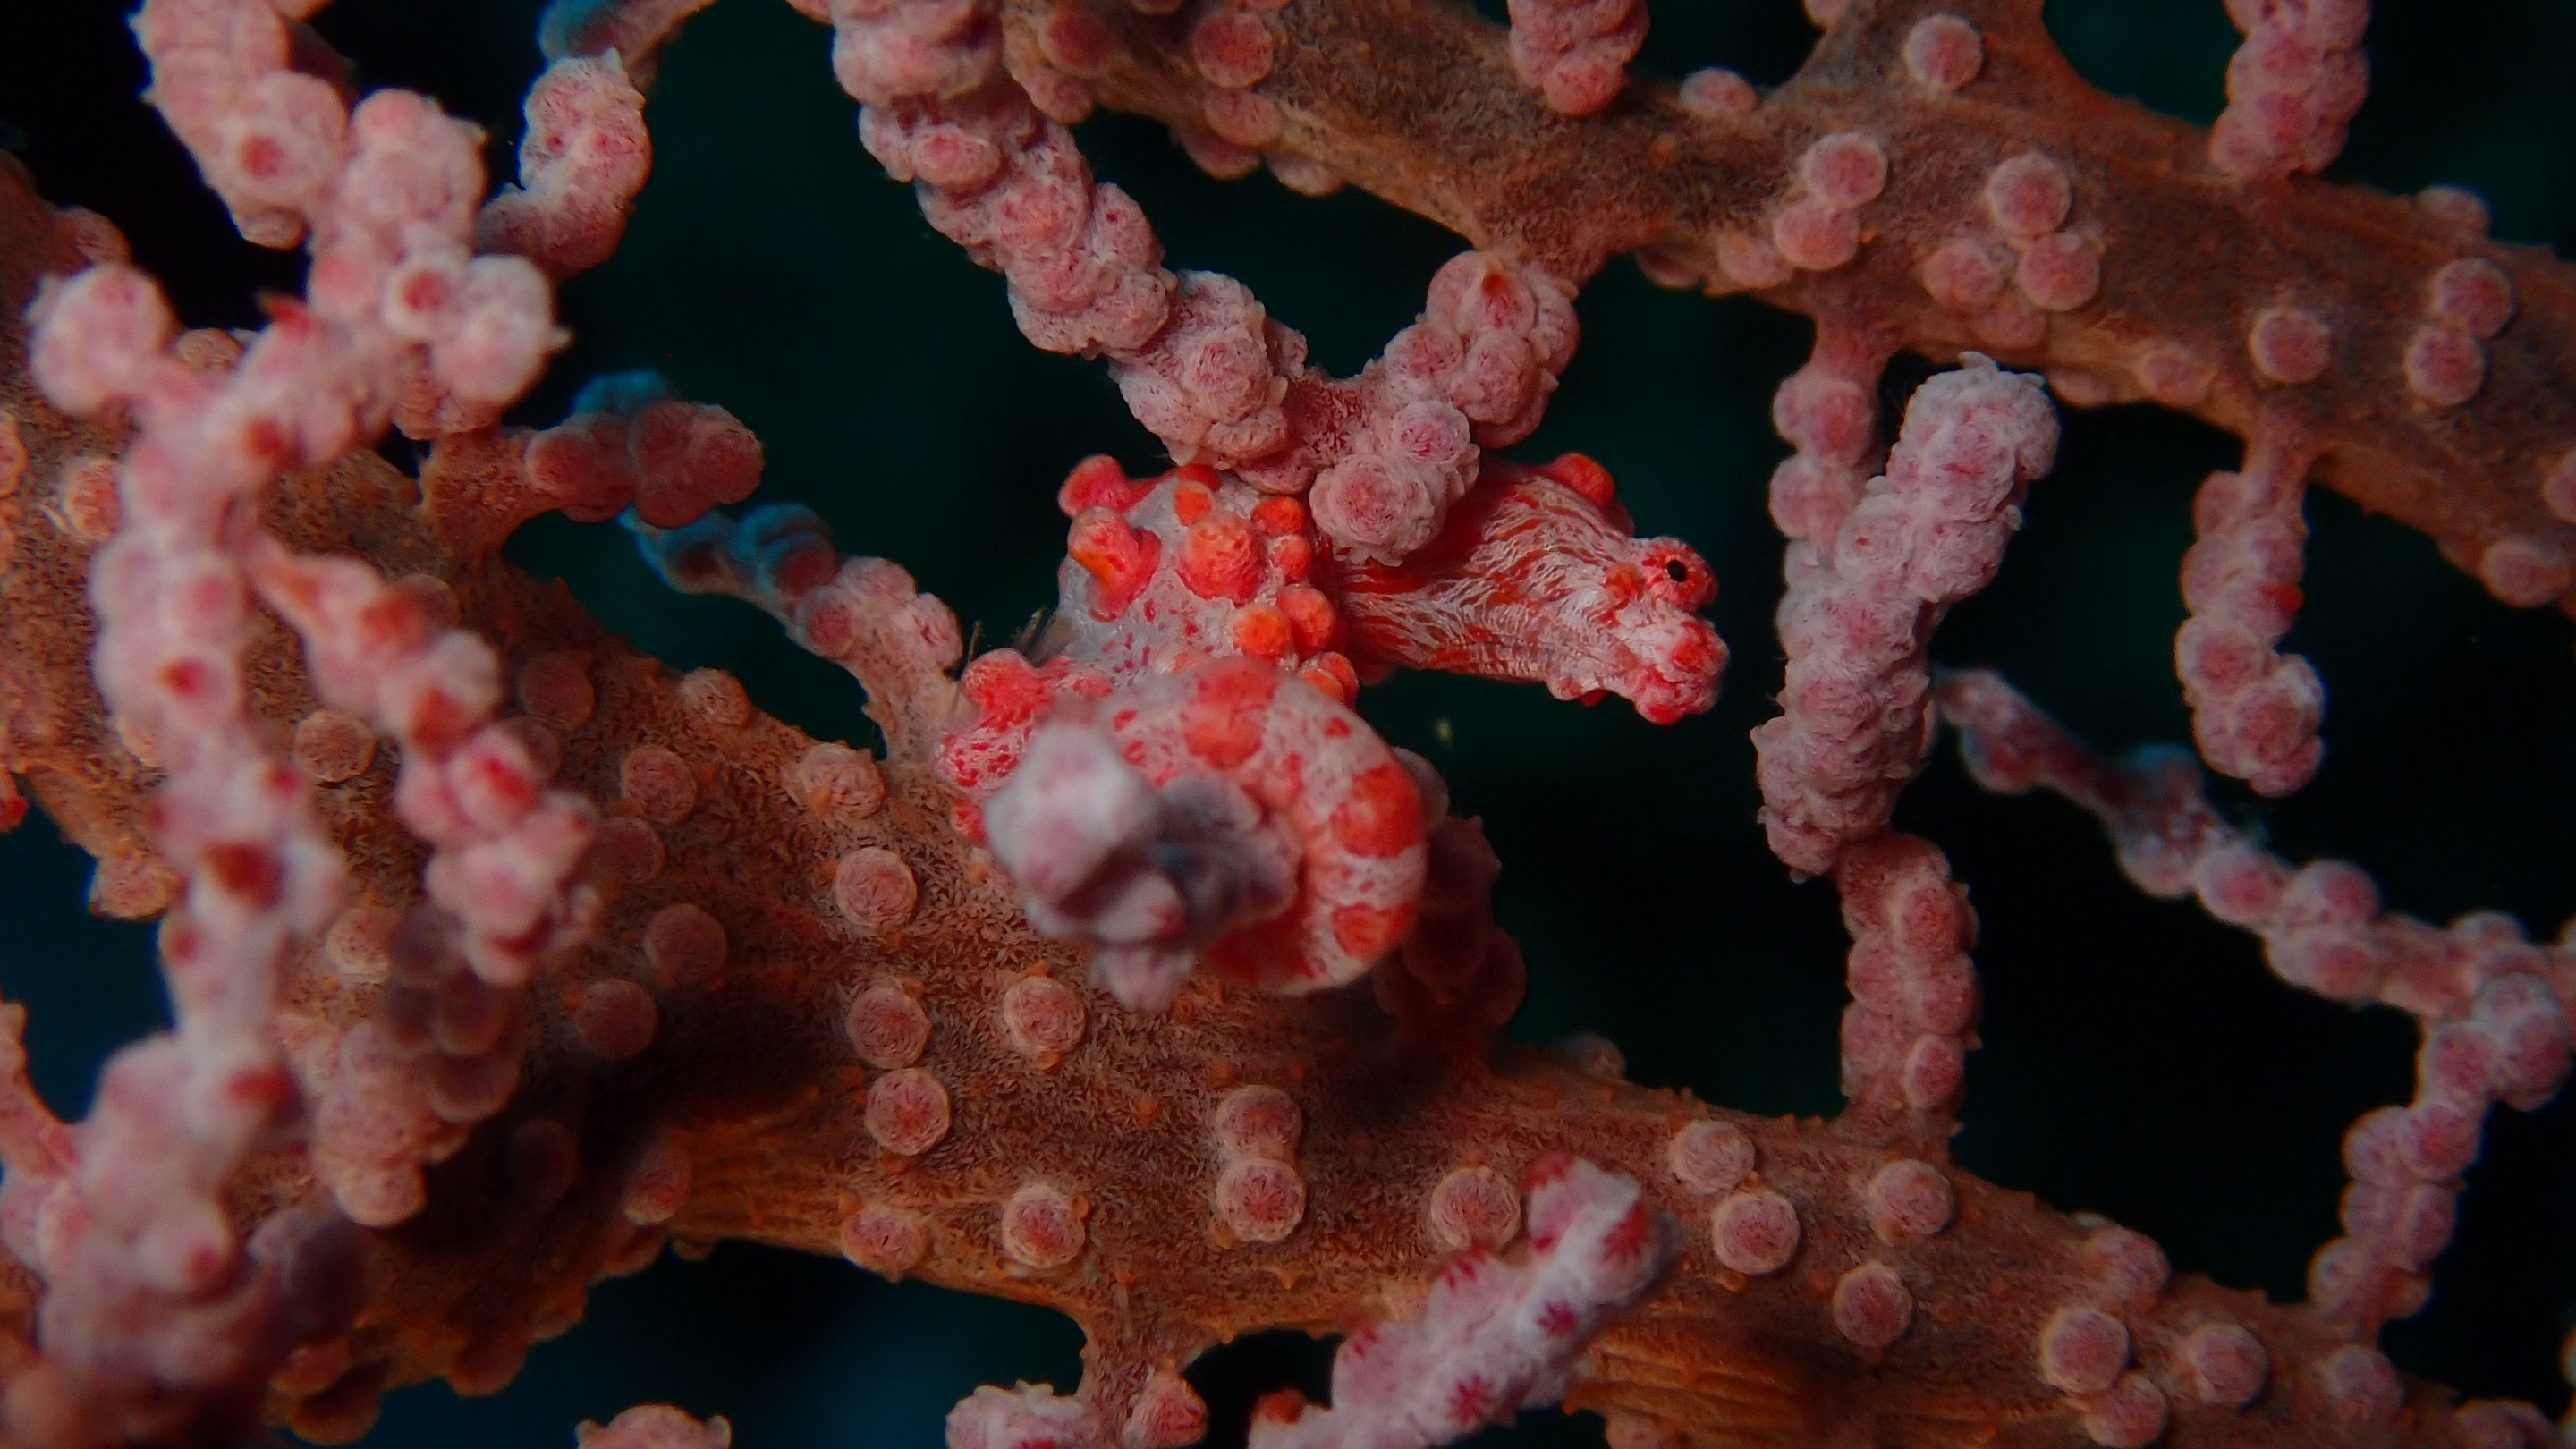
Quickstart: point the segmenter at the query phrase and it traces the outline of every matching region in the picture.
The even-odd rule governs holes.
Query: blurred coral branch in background
[[[1805,0],[1821,36],[1776,86],[1700,68],[1674,86],[1650,60],[1645,0],[790,0],[830,31],[829,75],[928,225],[1001,282],[1049,387],[1102,365],[1132,421],[1102,439],[1154,464],[1040,448],[1067,520],[1052,602],[1005,648],[905,568],[833,540],[940,517],[939,569],[997,574],[1021,526],[981,516],[956,458],[829,457],[854,483],[779,494],[813,453],[720,403],[611,365],[585,327],[592,271],[659,245],[646,186],[707,0],[554,0],[511,180],[477,123],[375,82],[317,0],[146,0],[133,17],[145,95],[243,239],[306,257],[255,325],[188,327],[138,256],[160,244],[0,166],[0,829],[37,808],[94,858],[97,915],[152,922],[169,1008],[73,1118],[47,1102],[28,1056],[29,1007],[0,1007],[0,1443],[223,1444],[281,1426],[317,1443],[364,1436],[392,1388],[492,1394],[605,1282],[723,1240],[1061,1311],[1084,1335],[1080,1382],[974,1388],[946,1418],[951,1449],[1428,1448],[1561,1404],[1602,1414],[1617,1446],[2576,1444],[2544,1376],[2495,1376],[2526,1397],[2462,1397],[2382,1350],[2438,1285],[2490,1138],[2552,1105],[2571,1070],[2576,940],[2478,909],[2444,927],[2386,907],[2360,865],[2293,860],[2269,841],[2268,801],[2369,788],[2332,772],[2331,666],[2285,648],[2327,492],[2416,530],[2567,671],[2576,594],[2576,273],[2493,236],[2487,202],[2320,180],[2371,92],[2369,0],[2226,0],[2238,44],[2214,129],[2153,114],[2080,78],[2028,0]],[[2250,1030],[2253,1082],[2093,986],[2076,1052],[2173,1058],[2191,1093],[2141,1088],[2131,1154],[2211,1217],[2262,1212],[2230,1172],[2142,1144],[2219,1142],[2267,1096],[2375,1102],[2342,1137],[2339,1228],[2307,1264],[2303,1302],[1973,1170],[1984,1033],[2116,950],[2075,899],[1988,876],[1996,857],[1956,820],[2045,789],[2097,818],[2112,848],[2055,869],[2110,869],[2257,941],[2283,988],[2414,1017],[2413,1083],[2316,1064],[2291,1031]],[[1934,635],[1973,611],[1972,648],[2039,621],[2008,596],[2007,545],[2082,488],[2083,411],[2145,404],[2243,441],[2210,466],[2179,569],[2166,695],[2197,756],[2099,753],[1994,670],[1935,668]],[[1640,528],[1677,508],[1581,433],[1578,297],[1633,255],[1667,289],[1752,299],[1813,320],[1812,351],[1771,399],[1776,655],[1750,528],[1698,545]],[[1363,269],[1405,298],[1381,346],[1318,341],[1249,284],[1166,264],[1167,241],[1070,130],[1097,111],[1159,121],[1198,168],[1321,199],[1349,186],[1420,215],[1467,243]],[[1757,890],[1848,938],[1831,1118],[1750,1111],[1796,1100],[1753,1054],[1733,1077],[1691,1062],[1764,988],[1615,946],[1670,916],[1765,932]],[[520,552],[596,523],[671,591],[752,604],[871,723],[790,721],[717,668],[681,672],[598,621]],[[1386,701],[1435,671],[1634,707],[1599,800],[1512,815],[1455,739],[1523,718],[1496,692],[1417,727]],[[1627,983],[1690,1084],[1755,1079],[1754,1101],[1629,1081],[1629,1058],[1588,1032],[1544,1046],[1574,978]],[[1341,1334],[1321,1401],[1210,1390],[1208,1350],[1269,1329]],[[934,367],[949,318],[809,369],[824,410]],[[2566,1200],[2507,1274],[2534,1302],[2516,1324],[2568,1333]],[[728,1443],[729,1423],[661,1402],[582,1427],[592,1449]],[[943,405],[1013,440],[1048,404],[1017,382],[947,375]],[[2569,906],[2563,815],[2539,838],[2439,825],[2466,852],[2536,869]],[[2545,747],[2496,766],[2540,793],[2565,773],[2562,710],[2461,724]],[[1536,860],[1657,858],[1576,898]],[[1787,969],[1815,978],[1821,937],[1783,931]],[[862,184],[847,154],[795,187]],[[720,303],[720,327],[757,337],[759,317]]]

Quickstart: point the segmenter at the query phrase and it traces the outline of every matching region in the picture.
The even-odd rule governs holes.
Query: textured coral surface
[[[1708,553],[1724,585],[1715,620],[1748,668],[1716,713],[1653,733],[1616,702],[1570,720],[1536,690],[1403,680],[1367,695],[1363,712],[1448,775],[1452,806],[1483,818],[1504,863],[1497,915],[1523,939],[1533,997],[1512,1035],[1536,1044],[1580,1027],[1627,1049],[1622,1086],[1594,1048],[1510,1051],[1464,1072],[1387,1018],[1363,990],[1298,1003],[1188,986],[1167,1015],[1135,1016],[1082,983],[1081,961],[1019,920],[1017,896],[953,826],[953,798],[918,761],[887,759],[881,800],[820,788],[807,735],[880,748],[840,672],[815,669],[747,610],[630,589],[640,570],[549,520],[519,555],[536,573],[567,572],[627,644],[487,554],[515,472],[467,443],[415,488],[361,457],[287,486],[271,526],[446,580],[464,620],[501,648],[516,702],[543,721],[528,661],[571,657],[592,701],[560,721],[558,783],[650,828],[653,867],[610,865],[597,944],[547,978],[510,1106],[433,1173],[431,1208],[376,1237],[377,1292],[343,1362],[305,1366],[269,1406],[331,1438],[362,1423],[375,1380],[507,1380],[530,1339],[567,1325],[592,1274],[746,1239],[824,1256],[792,1261],[725,1248],[601,1292],[580,1336],[538,1349],[513,1394],[554,1392],[547,1429],[661,1397],[731,1416],[746,1443],[761,1410],[706,1381],[706,1363],[760,1341],[812,1364],[806,1382],[874,1372],[954,1310],[872,1286],[837,1340],[815,1285],[849,1276],[831,1257],[1069,1311],[1092,1335],[1086,1393],[1112,1424],[1200,1347],[1254,1327],[1333,1331],[1420,1308],[1446,1257],[1478,1238],[1460,1172],[1518,1180],[1545,1152],[1571,1150],[1635,1178],[1689,1229],[1671,1284],[1602,1340],[1570,1402],[1653,1414],[1709,1443],[2084,1442],[2121,1381],[2086,1364],[2076,1299],[2110,1303],[2169,1395],[2215,1316],[2257,1325],[2283,1387],[2240,1420],[2192,1410],[2170,1442],[2315,1442],[2338,1339],[2234,1289],[2302,1298],[2306,1254],[2332,1235],[2341,1127],[2374,1105],[2406,1100],[2408,1034],[2392,1016],[2290,997],[2249,938],[2124,893],[2109,851],[2074,811],[1974,795],[1943,752],[1898,821],[1946,851],[1975,894],[1985,1048],[1970,1057],[1956,1202],[1927,1235],[1910,1233],[1884,1139],[1829,1129],[1843,945],[1826,885],[1781,886],[1739,740],[1771,712],[1776,537],[1758,501],[1779,449],[1761,399],[1798,358],[1797,329],[1737,301],[1647,295],[1623,261],[1586,291],[1588,334],[1533,463],[1570,447],[1601,455],[1645,532],[1676,534]],[[625,253],[561,303],[579,341],[524,419],[554,421],[584,373],[653,362],[761,431],[771,460],[762,502],[795,497],[823,509],[845,547],[910,563],[924,585],[1005,640],[1045,598],[1061,542],[1046,491],[1072,462],[1111,446],[1138,474],[1163,466],[1094,367],[1027,357],[997,289],[922,228],[900,191],[846,142],[847,105],[827,87],[814,30],[780,7],[721,6],[664,57],[649,115],[661,150]],[[2413,535],[2314,498],[2302,632],[2335,691],[2326,767],[2309,793],[2279,807],[2221,797],[2294,860],[2334,852],[2370,864],[2391,907],[2434,919],[2500,905],[2552,929],[2569,901],[2565,618],[2506,610]],[[1408,50],[1468,23],[1431,7],[1292,7],[1318,27],[1268,92],[1310,157],[1489,244],[1519,242],[1572,274],[1650,240],[1671,270],[1712,263],[1727,219],[1760,207],[1778,168],[1672,158],[1659,115],[1484,147],[1478,117],[1526,122],[1498,31],[1448,91],[1470,99],[1427,116],[1406,101]],[[2232,444],[2143,409],[2069,414],[2065,462],[2031,491],[2029,528],[1987,596],[1962,606],[1934,657],[2000,665],[2050,707],[2110,745],[2190,737],[2170,656],[2189,483],[2236,462]],[[2294,271],[2396,356],[2423,306],[2384,255],[2420,248],[2385,208],[2326,195],[2220,235],[2143,148],[2104,162],[2112,287],[2140,293],[2052,336],[2060,398],[2081,404],[2133,395],[2162,374],[2109,366],[2280,277],[2241,264],[2265,226],[2314,244]],[[1086,129],[1096,166],[1145,197],[1176,266],[1222,265],[1347,374],[1415,310],[1453,242],[1350,195],[1291,206],[1265,178],[1230,187],[1179,174],[1139,128]],[[2456,426],[2366,396],[2338,373],[2297,422],[2336,447],[2324,477],[2476,566],[2499,540],[2552,528],[2538,484],[2506,486],[2567,429],[2563,270],[2516,261],[2523,329],[2498,342],[2496,391]],[[2557,1409],[2551,1352],[2568,1327],[2567,1109],[2497,1115],[2431,1306],[2387,1340],[2399,1365]],[[39,661],[41,699],[13,698],[12,766],[71,837],[128,865],[125,904],[154,905],[135,762],[77,692],[83,540],[69,493],[14,520],[11,657]],[[1901,346],[2043,361],[1963,330],[1872,236],[1859,264],[1768,290],[1805,311],[1865,316]],[[355,4],[322,15],[369,81],[447,91],[459,111],[509,134],[523,79],[480,80],[441,47]],[[386,816],[392,774],[380,758],[323,793],[325,823],[349,845],[361,889],[408,901],[421,856]],[[119,215],[189,323],[244,323],[241,272],[183,264],[189,237]],[[2101,1209],[2208,1276],[2122,1301],[2084,1225],[2033,1204]],[[1718,1204],[1776,1190],[1803,1206],[1801,1256],[1785,1275],[1729,1263],[1760,1244],[1711,1226]],[[32,1003],[40,1080],[69,1115],[87,1069],[49,1056],[44,977],[107,946],[13,951],[0,978]],[[1247,1083],[1293,1096],[1300,1127],[1288,1149],[1235,1150],[1212,1123]],[[1747,1134],[1762,1178],[1677,1175],[1674,1134],[1693,1119]],[[1201,79],[1153,54],[1098,81],[1102,100],[1169,117]],[[938,1410],[879,1416],[908,1386],[884,1383],[808,1437],[920,1443]],[[22,387],[11,391],[42,478],[112,441],[53,419]],[[365,1007],[364,974],[314,970],[293,989],[292,1016],[344,1024]],[[261,713],[282,725],[309,716],[284,634],[259,643]],[[979,1380],[1048,1379],[1070,1392],[1074,1368],[1041,1350],[974,1363],[938,1402]],[[852,910],[852,859],[891,849],[917,896]],[[572,1367],[585,1338],[674,1370],[606,1391]],[[2408,81],[2404,37],[2442,36],[2440,22],[2382,5],[2383,88]],[[2385,132],[2363,173],[2407,190],[2462,169],[2423,162]],[[1228,229],[1320,228],[1330,265],[1226,240]],[[2258,389],[2235,347],[2203,418],[2236,427]],[[1225,1434],[1242,1433],[1241,1355],[1199,1374]],[[2501,235],[2537,239],[2553,212],[2491,180]],[[2445,1443],[2441,1391],[2421,1385],[2397,1428],[2360,1429]],[[2088,157],[2105,112],[2049,107],[2043,133]],[[1887,1317],[1866,1263],[1892,1258],[1913,1316],[1876,1347]],[[238,1186],[243,1207],[295,1193],[301,1170],[258,1164]],[[717,119],[814,137],[791,165]],[[719,70],[796,72],[776,98]],[[1379,57],[1374,89],[1337,58],[1362,41]],[[1854,102],[1892,137],[1940,128]],[[630,1051],[637,984],[650,989],[649,1045]],[[816,339],[791,367],[763,369],[782,336]],[[378,1434],[395,1443],[415,1394],[394,1393]],[[1,845],[51,871],[29,828]],[[493,46],[519,46],[531,17],[511,14]],[[669,750],[685,804],[653,784]],[[782,1293],[794,1307],[746,1314],[741,1300]]]

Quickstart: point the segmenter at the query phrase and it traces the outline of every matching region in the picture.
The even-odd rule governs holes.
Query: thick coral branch
[[[1857,0],[1842,11],[1799,76],[1749,109],[1637,86],[1602,115],[1566,117],[1514,73],[1505,30],[1438,0],[1316,0],[1273,17],[1269,70],[1247,91],[1208,79],[1176,24],[1098,0],[1010,0],[1010,53],[1036,52],[1069,12],[1099,29],[1083,80],[1100,102],[1198,130],[1221,97],[1254,96],[1280,117],[1264,148],[1303,173],[1321,168],[1454,229],[1485,250],[1528,255],[1559,277],[1585,278],[1619,252],[1645,252],[1658,278],[1756,294],[1824,321],[1865,319],[1891,343],[1945,360],[1972,348],[2049,374],[2061,397],[2080,405],[2145,399],[2321,456],[2317,481],[2433,535],[2451,557],[2519,605],[2565,596],[2576,506],[2576,449],[2576,274],[2542,251],[2490,241],[2480,208],[2445,190],[2414,201],[2298,177],[2242,182],[2210,162],[2206,132],[2094,91],[2049,41],[2036,0]],[[1817,143],[1848,134],[1870,142],[1886,167],[1881,188],[1824,154]],[[2461,308],[2449,283],[2463,262],[2478,267],[2488,307]],[[1848,209],[1814,203],[1867,195]]]

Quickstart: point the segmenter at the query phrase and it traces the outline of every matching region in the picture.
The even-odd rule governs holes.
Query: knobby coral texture
[[[2576,1445],[2569,1108],[2576,972],[2565,826],[2576,715],[2576,273],[2540,245],[2563,198],[2516,176],[2416,175],[2371,108],[2469,114],[2497,91],[2419,64],[2472,26],[2433,4],[2268,0],[2147,7],[2119,46],[2114,0],[1782,0],[1650,15],[1647,0],[611,0],[431,7],[366,0],[144,0],[127,62],[78,49],[76,17],[15,46],[27,161],[0,160],[0,811],[31,872],[47,829],[90,857],[89,910],[149,927],[167,1014],[85,1074],[56,1006],[113,969],[27,932],[0,965],[0,1444],[70,1446],[453,1436],[418,1385],[546,1391],[581,1320],[689,1363],[746,1271],[909,1280],[1056,1311],[1081,1329],[1080,1365],[999,1354],[948,1395],[951,1449],[1439,1446],[1539,1411],[1551,1434],[1650,1445]],[[799,1417],[694,1373],[564,1414],[592,1449],[926,1440],[885,1369],[884,1388]],[[2205,22],[2211,65],[2176,84],[2136,47]],[[1298,1369],[1250,1349],[1268,1329],[1341,1337]],[[2077,74],[2074,50],[2205,127],[2112,96]]]

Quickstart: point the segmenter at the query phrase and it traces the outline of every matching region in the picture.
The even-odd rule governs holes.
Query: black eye
[[[1686,584],[1689,578],[1688,569],[1677,559],[1667,561],[1665,569],[1669,579],[1676,584]]]

